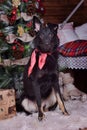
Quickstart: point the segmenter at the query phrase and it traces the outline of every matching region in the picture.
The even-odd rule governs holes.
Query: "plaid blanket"
[[[59,46],[58,51],[60,51],[58,52],[64,56],[71,57],[82,56],[86,56],[87,54],[87,40],[77,40],[75,41],[70,42],[63,44],[65,45]]]

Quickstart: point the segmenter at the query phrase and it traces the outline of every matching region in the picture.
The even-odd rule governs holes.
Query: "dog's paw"
[[[41,121],[45,118],[45,114],[41,113],[38,115],[38,120]]]
[[[62,113],[66,116],[67,116],[71,115],[66,111],[65,111]]]

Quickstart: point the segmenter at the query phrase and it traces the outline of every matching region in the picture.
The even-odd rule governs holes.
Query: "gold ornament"
[[[16,7],[17,7],[21,4],[20,0],[12,0],[12,5]]]
[[[17,31],[20,37],[21,36],[24,34],[24,30],[22,26],[18,26],[18,30]]]

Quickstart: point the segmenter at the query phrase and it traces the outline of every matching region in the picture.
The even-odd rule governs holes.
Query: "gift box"
[[[12,117],[16,115],[16,109],[15,96],[15,90],[13,89],[0,89],[0,120],[3,119],[11,118]]]

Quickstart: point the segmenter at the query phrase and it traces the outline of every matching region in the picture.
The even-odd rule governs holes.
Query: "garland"
[[[29,59],[29,57],[26,57],[21,59],[15,60],[6,59],[1,62],[0,63],[1,66],[6,66],[19,65],[26,65]]]

